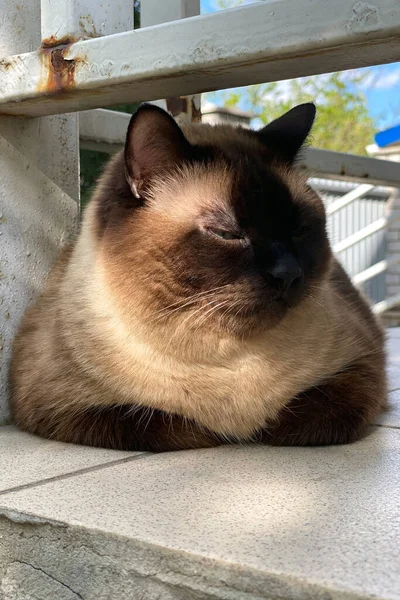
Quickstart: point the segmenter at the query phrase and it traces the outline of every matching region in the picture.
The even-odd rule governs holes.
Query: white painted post
[[[147,27],[195,16],[200,15],[200,0],[162,0],[143,0],[141,4],[141,27]],[[197,122],[201,121],[201,94],[196,95],[173,97],[157,101],[155,103],[167,110],[173,115],[178,124],[182,124],[186,122]]]
[[[0,423],[8,422],[9,414],[7,403],[7,373],[12,339],[26,306],[40,291],[47,275],[61,247],[75,231],[77,220],[79,196],[79,174],[78,123],[76,114],[29,119],[16,117],[0,117],[0,310],[1,333],[0,344],[1,355],[0,378]],[[0,42],[0,58],[36,49],[41,44],[40,17],[40,0],[0,0],[0,12],[2,19]]]
[[[90,0],[42,0],[41,22],[42,40],[45,45],[52,47],[58,44],[71,42],[78,39],[84,39],[109,35],[133,29],[133,0],[104,0],[100,3]]]
[[[40,292],[46,277],[58,254],[60,248],[75,231],[78,218],[79,192],[79,137],[78,114],[69,114],[36,118],[0,117],[0,313],[1,327],[0,348],[2,357],[0,371],[0,423],[7,421],[7,373],[11,342],[26,305]],[[91,0],[0,0],[1,27],[0,46],[0,58],[39,49],[44,64],[42,86],[52,86],[52,53],[79,39],[112,34],[133,29],[133,3],[128,0],[105,0],[99,5]],[[14,75],[17,79],[19,74],[17,70]]]

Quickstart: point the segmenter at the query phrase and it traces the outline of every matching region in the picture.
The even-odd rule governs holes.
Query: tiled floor
[[[296,599],[303,600],[400,599],[400,331],[390,334],[390,360],[389,371],[392,409],[380,418],[368,437],[350,446],[300,449],[253,447],[235,447],[158,455],[113,452],[53,443],[5,428],[0,431],[0,515],[0,600],[114,600],[216,600]]]
[[[71,444],[55,443],[17,430],[13,427],[0,427],[0,455],[1,459],[0,480],[0,495],[12,489],[28,486],[37,482],[60,478],[76,473],[86,472],[94,469],[98,469],[111,463],[124,462],[133,458],[137,453],[121,452],[77,446]]]

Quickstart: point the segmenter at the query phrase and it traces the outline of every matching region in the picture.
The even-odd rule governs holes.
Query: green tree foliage
[[[287,81],[283,83],[272,83],[256,85],[223,94],[223,102],[226,107],[233,107],[243,104],[259,118],[262,123],[267,123],[299,103],[312,101],[317,104],[317,118],[312,137],[312,144],[319,148],[364,155],[366,154],[366,146],[372,143],[376,127],[374,120],[369,113],[365,96],[359,88],[369,73],[364,72],[359,74],[336,73]]]
[[[376,125],[368,110],[367,101],[362,89],[372,75],[369,70],[341,72],[280,82],[255,85],[227,92],[222,95],[224,105],[228,107],[244,106],[260,118],[260,123],[267,123],[299,103],[312,101],[317,104],[317,118],[311,141],[315,147],[344,152],[365,155],[367,145],[372,143]],[[250,2],[246,0],[216,0],[215,5],[218,9],[234,8]]]

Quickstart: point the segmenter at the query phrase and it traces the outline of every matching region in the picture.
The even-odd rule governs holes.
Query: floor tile
[[[0,503],[4,514],[29,521],[29,515],[58,524],[59,531],[90,532],[104,537],[96,550],[104,564],[118,556],[137,573],[144,569],[142,551],[129,549],[131,541],[153,550],[153,579],[165,581],[192,564],[193,581],[208,580],[218,568],[224,569],[223,594],[235,587],[237,595],[188,595],[153,596],[159,598],[264,598],[277,597],[310,599],[378,598],[393,600],[400,598],[400,459],[400,431],[384,427],[374,428],[368,437],[354,445],[322,448],[296,448],[234,447],[146,456],[142,459],[2,496]],[[79,565],[70,553],[65,556],[62,568],[72,574]],[[79,564],[86,560],[83,556],[92,542],[85,538],[85,550],[79,550]],[[318,592],[310,593],[310,586],[317,586]],[[82,593],[86,600],[97,596]]]
[[[113,462],[133,456],[138,453],[121,452],[50,441],[21,431],[13,427],[0,427],[0,493],[7,489],[29,484],[45,479],[59,476]]]

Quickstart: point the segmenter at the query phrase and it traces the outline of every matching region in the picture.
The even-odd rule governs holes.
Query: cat
[[[15,423],[24,430],[61,441],[126,450],[164,451],[214,446],[227,443],[252,442],[276,445],[322,445],[348,443],[361,438],[386,403],[384,335],[369,307],[332,254],[326,231],[324,203],[296,168],[296,160],[309,135],[315,116],[315,105],[301,104],[258,131],[224,125],[197,124],[179,127],[170,115],[154,105],[143,104],[131,118],[124,150],[111,159],[84,214],[77,242],[64,249],[40,298],[26,313],[14,343],[10,372],[11,408]]]

